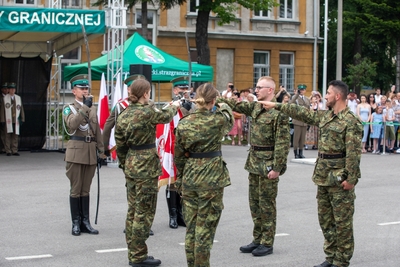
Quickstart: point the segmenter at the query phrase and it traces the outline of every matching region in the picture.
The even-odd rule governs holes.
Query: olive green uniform
[[[158,189],[158,177],[162,174],[162,170],[159,157],[155,147],[156,133],[156,125],[170,122],[177,111],[176,107],[172,105],[162,110],[158,110],[153,106],[145,105],[138,103],[130,103],[126,110],[119,115],[117,121],[115,128],[115,137],[117,149],[117,155],[126,178],[128,205],[128,209],[126,221],[126,240],[128,248],[128,257],[130,262],[135,263],[139,263],[147,259],[148,248],[145,242],[149,236],[150,229],[154,219],[156,208]]]
[[[352,113],[348,107],[335,115],[332,110],[319,111],[315,112],[307,108],[286,104],[277,104],[276,109],[296,119],[301,120],[308,124],[317,126],[319,129],[319,144],[318,146],[319,154],[312,179],[318,187],[317,194],[319,223],[325,239],[324,246],[327,261],[339,267],[348,267],[354,250],[353,223],[354,206],[355,196],[355,190],[344,190],[340,183],[345,180],[351,184],[356,185],[361,177],[360,168],[362,134],[363,130],[361,121]],[[326,158],[333,155],[343,155],[336,158]]]
[[[293,122],[294,128],[293,143],[293,147],[294,151],[297,151],[297,149],[303,149],[305,143],[308,124],[303,122],[300,120],[293,119],[292,124]],[[290,101],[290,103],[294,103],[300,106],[307,107],[305,108],[310,108],[310,100],[305,96],[300,96],[299,94],[295,94]]]
[[[250,133],[251,146],[246,163],[245,168],[249,173],[249,204],[254,225],[253,232],[253,244],[261,244],[267,247],[273,246],[276,229],[276,199],[278,192],[278,186],[279,178],[275,179],[267,179],[268,173],[271,169],[283,175],[286,170],[286,166],[290,143],[289,117],[273,109],[267,111],[259,102],[237,102],[233,100],[225,100],[219,97],[219,100],[229,103],[233,110],[252,118]],[[258,150],[256,149],[271,148],[270,150]]]
[[[175,152],[174,159],[177,169],[177,178],[176,185],[182,193],[183,209],[184,218],[186,225],[185,249],[188,267],[206,267],[210,266],[209,260],[214,237],[221,215],[223,208],[223,192],[225,187],[231,184],[227,167],[221,155],[211,155],[210,153],[221,150],[221,143],[222,137],[226,135],[232,127],[234,121],[231,109],[228,105],[223,105],[214,112],[204,109],[198,109],[187,116],[181,119],[176,129]],[[197,153],[204,153],[197,158],[192,155]]]

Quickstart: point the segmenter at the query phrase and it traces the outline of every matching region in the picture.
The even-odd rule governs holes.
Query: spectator
[[[388,148],[388,153],[393,153],[394,144],[395,140],[394,131],[394,127],[393,122],[395,118],[395,114],[393,109],[392,106],[391,100],[388,99],[386,102],[386,111],[384,114],[384,119],[386,127],[385,130],[386,147]]]
[[[370,132],[370,136],[373,141],[373,149],[372,153],[375,154],[376,152],[376,154],[380,153],[378,146],[379,139],[381,135],[383,118],[383,112],[382,114],[383,108],[379,105],[376,110],[376,112],[372,113],[371,117]]]
[[[377,104],[375,101],[375,99],[374,94],[370,93],[368,97],[367,102],[370,105],[371,109],[371,114],[373,114],[375,112],[378,105]],[[369,126],[368,130],[368,134],[366,147],[367,145],[368,147],[367,152],[372,152],[373,150],[373,144],[372,140],[370,136],[371,132],[371,128]]]
[[[237,134],[238,145],[240,146],[243,139],[242,132],[242,120],[243,114],[239,113],[240,112],[233,111],[234,121],[233,127],[232,128],[228,135],[231,136],[233,147],[235,144],[235,138]],[[235,93],[231,98],[236,100],[236,102],[240,102],[239,96],[241,95],[239,93]]]
[[[282,103],[282,102],[284,95],[288,94],[287,93],[287,92],[284,86],[282,85],[281,85],[278,92],[276,93],[275,97],[277,102]]]
[[[314,125],[310,125],[307,127],[306,140],[306,145],[312,147],[313,150],[317,149],[318,145],[318,127]],[[321,109],[319,109],[319,104],[316,95],[314,95],[311,97],[311,101],[310,110],[316,112]]]
[[[392,99],[392,97],[396,95],[395,89],[395,85],[392,85],[390,89],[386,94],[386,96],[388,99]]]
[[[395,146],[398,149],[400,145],[399,144],[399,138],[398,134],[400,119],[400,92],[399,92],[397,93],[396,94],[396,98],[393,102],[392,100],[392,107],[394,111],[395,115],[394,126],[394,131],[396,139]],[[397,150],[396,153],[398,153]]]
[[[374,94],[375,101],[376,103],[380,103],[381,101],[382,96],[381,94],[381,90],[380,88],[376,88],[375,91],[375,96]]]
[[[359,102],[358,98],[357,100],[357,95],[354,93],[352,92],[348,94],[347,101],[347,105],[354,114],[358,113],[357,112],[357,106]]]
[[[368,135],[368,131],[369,127],[368,123],[370,122],[371,118],[371,109],[370,105],[366,102],[366,97],[365,95],[361,95],[361,102],[357,107],[357,111],[356,113],[360,120],[362,121],[363,125],[363,129],[362,148],[362,153],[366,153],[367,152],[366,148],[365,148]]]
[[[234,86],[232,82],[229,82],[228,81],[227,86],[226,90],[223,91],[221,95],[224,98],[228,99],[232,97],[232,93],[234,89]]]

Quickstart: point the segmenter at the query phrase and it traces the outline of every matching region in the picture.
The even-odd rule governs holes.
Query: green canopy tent
[[[188,76],[189,72],[189,64],[185,61],[168,54],[148,42],[139,34],[136,33],[124,42],[123,62],[123,73],[129,73],[130,65],[135,64],[148,64],[152,65],[152,82],[168,82],[177,77],[184,76]],[[213,81],[213,67],[194,63],[192,66],[192,81]],[[107,55],[104,55],[91,61],[91,70],[92,80],[101,80],[102,73],[107,73]],[[64,72],[64,79],[69,80],[76,75],[88,73],[88,64],[85,63],[65,67]],[[115,48],[113,53],[116,53]]]

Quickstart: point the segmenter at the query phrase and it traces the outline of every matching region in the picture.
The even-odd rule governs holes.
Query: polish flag
[[[108,97],[107,93],[106,84],[104,73],[102,73],[100,90],[98,104],[97,115],[101,132],[103,131],[105,123],[110,114],[109,109]]]
[[[162,174],[158,180],[158,187],[160,188],[161,186],[168,185],[175,182],[176,178],[176,168],[174,162],[174,145],[175,139],[174,130],[177,126],[179,121],[183,116],[180,110],[178,108],[178,113],[176,114],[171,122],[166,124],[158,124],[156,130],[156,144],[162,167]]]
[[[117,105],[118,102],[122,100],[121,91],[121,77],[119,73],[117,76],[114,94],[113,95],[113,106],[114,108],[116,104]],[[114,147],[116,145],[114,132],[115,130],[115,125],[111,132],[109,142],[110,148]],[[116,150],[115,150],[111,153],[111,157],[115,160],[117,156],[116,154]]]

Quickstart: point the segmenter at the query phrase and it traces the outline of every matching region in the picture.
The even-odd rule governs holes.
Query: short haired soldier
[[[6,124],[5,109],[4,98],[8,93],[8,87],[7,83],[3,83],[1,87],[0,102],[0,154],[4,154],[5,152],[5,146],[4,148],[5,141],[6,127],[5,129]]]
[[[348,267],[354,251],[353,221],[355,194],[355,186],[361,177],[360,166],[361,152],[360,148],[363,128],[360,119],[347,107],[346,102],[348,87],[345,83],[339,80],[330,81],[325,99],[328,110],[311,111],[311,109],[295,105],[261,101],[266,109],[274,108],[293,118],[318,127],[320,134],[318,148],[319,152],[313,176],[313,181],[318,187],[317,191],[318,213],[319,222],[325,239],[324,250],[327,259],[322,263],[313,267]]]
[[[65,159],[66,163],[66,175],[70,181],[70,207],[72,222],[72,235],[77,236],[81,233],[98,234],[98,230],[92,228],[89,218],[89,212],[90,188],[99,158],[103,157],[104,150],[103,143],[98,121],[96,109],[92,104],[93,96],[89,95],[89,86],[88,75],[82,74],[73,77],[70,81],[75,98],[74,102],[64,107],[63,112],[63,118],[65,129],[70,137],[66,147]]]

